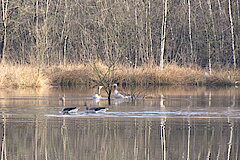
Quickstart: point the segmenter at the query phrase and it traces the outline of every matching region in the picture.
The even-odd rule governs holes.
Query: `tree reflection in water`
[[[75,119],[71,118],[55,119],[54,118],[42,119],[35,118],[27,121],[22,119],[2,119],[1,126],[2,139],[1,148],[1,159],[14,159],[17,157],[21,159],[101,159],[160,159],[187,159],[233,159],[239,156],[239,143],[238,138],[240,130],[238,121],[230,120],[229,123],[222,120],[215,120],[211,119],[205,120],[190,119],[186,120],[182,119],[162,119],[158,120],[144,119]]]
[[[110,106],[110,113],[105,114],[109,116],[100,116],[86,115],[81,117],[73,116],[63,116],[58,112],[62,109],[58,105],[58,100],[34,98],[23,99],[25,100],[10,98],[0,100],[0,136],[1,160],[23,159],[26,160],[48,160],[57,159],[66,160],[70,159],[93,160],[99,159],[100,160],[138,160],[147,159],[145,160],[160,159],[164,160],[171,159],[238,159],[240,156],[239,148],[240,122],[238,116],[240,112],[239,105],[240,100],[239,93],[235,91],[207,91],[203,89],[187,95],[190,91],[182,92],[180,96],[173,93],[166,92],[164,99],[156,100],[137,100],[133,103],[125,102]],[[84,102],[69,100],[67,105],[80,105]],[[45,116],[45,114],[54,113],[60,115],[55,117]],[[160,92],[155,95],[162,97],[163,92]],[[98,105],[105,105],[104,102]]]

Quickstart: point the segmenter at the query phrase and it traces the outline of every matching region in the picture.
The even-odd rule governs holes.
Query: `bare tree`
[[[165,62],[175,62],[182,65],[189,64],[189,63],[212,67],[220,65],[239,67],[238,61],[239,57],[237,53],[239,41],[238,25],[240,21],[239,0],[233,1],[229,0],[225,1],[216,0],[212,1],[197,0],[171,1],[166,0],[158,1],[146,0],[148,1],[134,0],[125,1],[109,0],[87,0],[83,1],[75,0],[71,1],[67,0],[36,0],[33,4],[30,0],[17,1],[1,0],[0,15],[0,26],[1,43],[0,52],[3,59],[19,63],[39,64],[44,65],[76,63],[80,63],[86,60],[100,60],[104,62],[112,61],[116,57],[120,57],[119,62],[129,66],[136,67],[146,64],[152,64],[156,62],[162,69]],[[226,31],[230,29],[230,33]]]
[[[115,77],[114,75],[116,71],[116,68],[117,60],[116,60],[107,64],[107,66],[106,70],[102,70],[100,66],[98,66],[96,62],[91,62],[90,64],[94,71],[95,75],[95,77],[96,75],[98,80],[94,82],[99,86],[103,86],[108,96],[108,100],[109,106],[111,103],[111,99],[112,87],[115,81],[114,78]]]
[[[168,0],[163,0],[164,8],[162,22],[161,37],[161,47],[160,62],[160,68],[163,69],[164,65],[164,55],[165,49],[166,33],[167,18],[168,6]]]
[[[192,33],[191,20],[191,0],[188,0],[188,19],[189,31],[189,35],[190,49],[191,60],[193,60],[194,59],[193,50]]]
[[[211,47],[212,43],[210,40],[210,31],[208,31],[207,27],[206,30],[207,35],[208,47],[208,65],[210,76],[212,73],[212,51]],[[207,25],[212,26],[213,30],[214,37],[215,43],[216,41],[216,37],[214,23],[213,18],[213,14],[212,9],[211,2],[212,1],[208,0],[207,1],[209,8],[210,18],[210,22],[208,22],[209,24]]]
[[[2,18],[4,30],[3,34],[2,43],[2,51],[0,59],[3,64],[5,61],[6,48],[7,42],[7,32],[8,16],[8,4],[9,4],[8,0],[5,1],[5,0],[0,1],[2,2]]]
[[[229,18],[230,22],[231,34],[231,38],[232,50],[233,64],[235,70],[236,68],[236,53],[235,44],[234,31],[234,27],[232,15],[232,1],[230,0],[228,0],[228,4]]]

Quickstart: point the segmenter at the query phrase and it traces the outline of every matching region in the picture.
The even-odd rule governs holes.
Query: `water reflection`
[[[49,119],[43,120],[37,118],[24,121],[19,119],[9,122],[1,123],[3,140],[1,145],[3,158],[5,156],[9,159],[36,159],[160,159],[182,159],[233,159],[239,157],[239,122],[235,121],[226,122],[219,120],[213,120],[203,121],[199,120],[169,119],[154,120],[142,119],[129,119],[125,120],[109,119],[74,119],[70,118],[56,119]]]
[[[138,99],[135,101],[124,101],[118,102],[113,100],[109,112],[102,114],[88,114],[84,113],[84,108],[81,108],[85,101],[93,105],[97,104],[90,99],[92,93],[86,89],[84,93],[79,93],[79,90],[50,90],[46,92],[28,92],[19,90],[15,90],[9,94],[4,91],[0,90],[0,137],[2,140],[0,145],[1,153],[1,159],[36,159],[60,159],[64,160],[73,159],[96,159],[107,160],[112,159],[116,160],[129,159],[137,160],[148,159],[215,159],[238,159],[240,156],[239,148],[240,120],[240,97],[239,90],[233,89],[225,89],[221,90],[200,88],[200,91],[195,88],[193,90],[189,89],[179,90],[175,88],[171,91],[166,89],[153,91],[147,91],[148,96],[144,99]],[[80,110],[77,114],[69,115],[63,115],[59,113],[62,108],[58,100],[59,96],[64,94],[66,95],[66,106],[80,106]],[[107,106],[107,100],[102,100],[96,105],[101,106]]]

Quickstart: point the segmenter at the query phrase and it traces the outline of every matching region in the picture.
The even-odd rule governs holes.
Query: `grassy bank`
[[[127,67],[122,65],[116,65],[115,69],[109,74],[107,78],[112,80],[115,83],[126,85],[142,85],[146,86],[163,85],[234,85],[236,81],[240,81],[240,74],[239,70],[235,71],[218,70],[214,70],[211,75],[206,74],[204,70],[198,67],[194,67],[188,68],[184,67],[180,67],[176,65],[170,65],[166,66],[163,70],[156,66],[144,66],[136,68]],[[33,66],[15,65],[0,65],[0,88],[15,87],[37,87],[67,85],[95,85],[99,79],[98,75],[91,65],[78,64],[80,65],[57,66],[45,67],[39,69]],[[95,66],[97,66],[99,72],[103,75],[107,73],[108,67],[99,63]]]
[[[16,65],[9,65],[4,64],[6,65],[0,65],[0,88],[6,88],[13,87],[17,88],[36,87],[43,87],[48,86],[50,85],[50,81],[46,75],[40,70],[36,67],[32,66],[26,66],[20,65],[22,66]]]

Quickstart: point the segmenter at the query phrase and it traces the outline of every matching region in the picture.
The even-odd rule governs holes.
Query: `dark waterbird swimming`
[[[85,113],[103,113],[107,111],[109,109],[106,107],[93,107],[89,108],[87,103],[85,103],[84,106],[86,106],[86,110]]]
[[[63,108],[61,112],[63,114],[69,114],[78,112],[78,108],[76,107],[65,107],[65,97],[61,97],[58,99],[62,102],[62,106],[66,108]]]
[[[102,113],[107,111],[109,109],[106,107],[96,107],[90,108],[86,107],[86,111],[84,112],[89,113]]]

